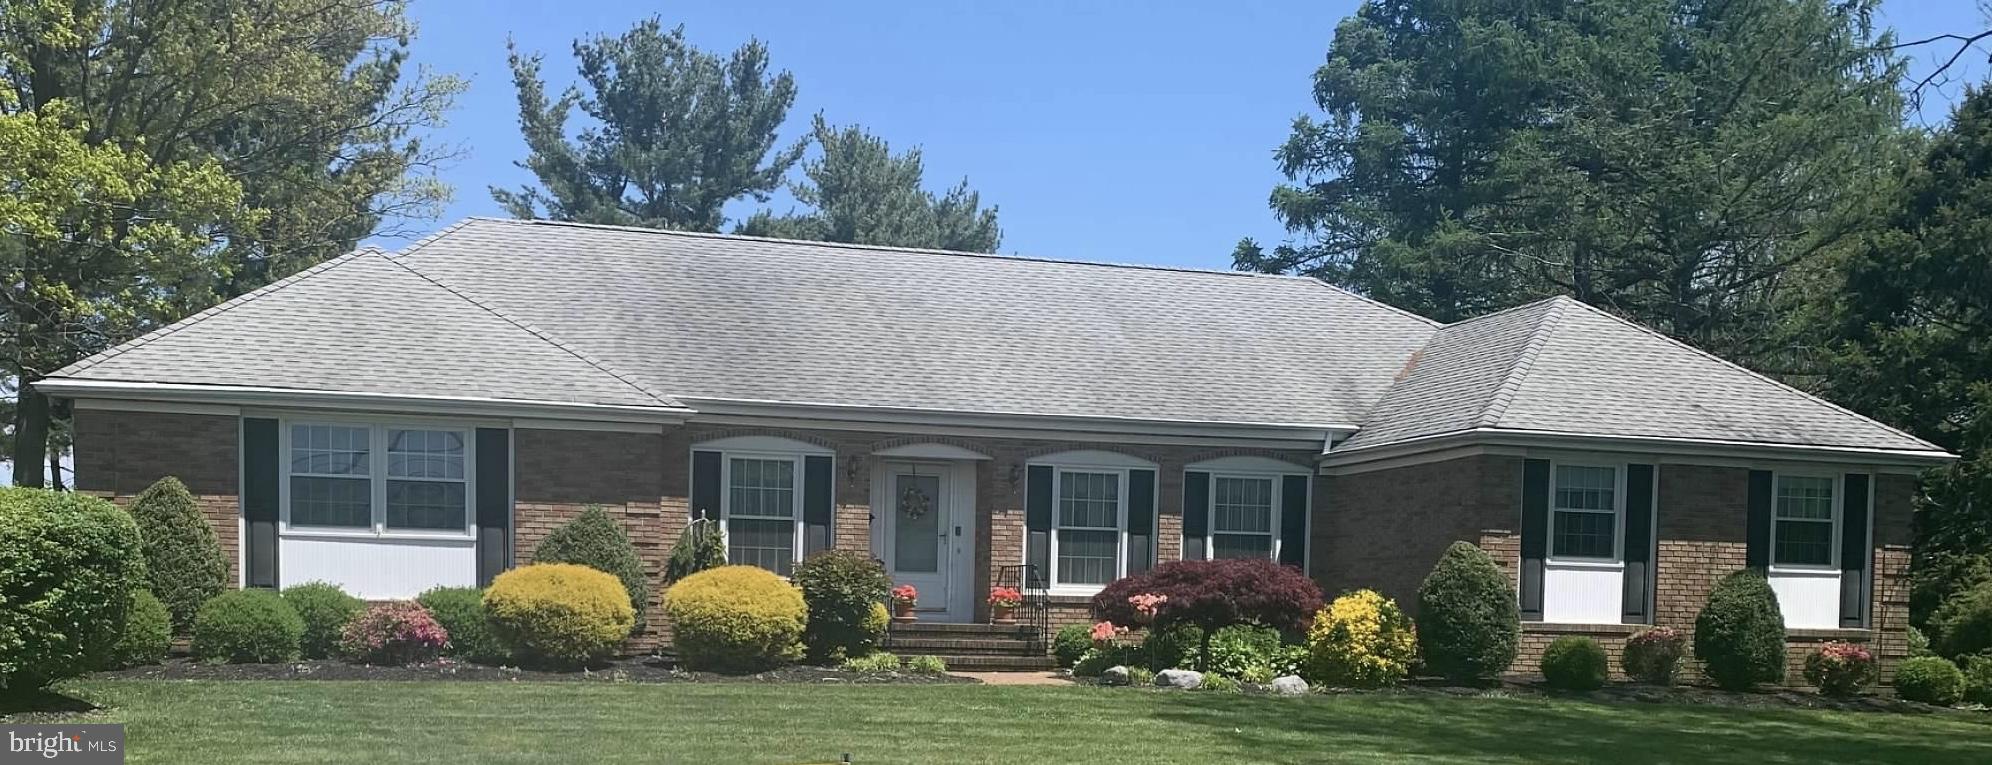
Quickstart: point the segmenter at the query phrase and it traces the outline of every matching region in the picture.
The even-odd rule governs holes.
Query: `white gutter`
[[[1321,457],[1322,466],[1346,467],[1464,444],[1480,444],[1548,448],[1596,448],[1684,455],[1754,457],[1773,455],[1792,459],[1852,461],[1868,464],[1925,467],[1940,465],[1958,459],[1957,455],[1940,450],[1901,450],[1757,442],[1736,440],[1597,434],[1551,431],[1535,431],[1482,427],[1370,447],[1334,451]]]
[[[465,397],[456,397],[241,386],[132,382],[50,378],[33,383],[35,388],[52,397],[75,399],[106,399],[223,404],[251,407],[335,409],[401,413],[673,424],[684,422],[694,411],[684,407],[657,406],[653,407]]]

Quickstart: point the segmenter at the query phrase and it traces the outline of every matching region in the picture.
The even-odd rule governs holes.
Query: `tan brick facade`
[[[226,581],[231,587],[240,581],[239,551],[239,419],[232,416],[127,411],[83,410],[74,413],[75,489],[126,504],[162,476],[175,476],[188,486],[216,533],[228,568]]]
[[[533,552],[544,537],[591,505],[600,506],[619,519],[632,540],[651,583],[646,614],[647,635],[631,643],[632,650],[654,647],[657,633],[664,628],[660,604],[662,571],[670,548],[684,524],[682,497],[674,507],[673,522],[664,521],[665,440],[656,434],[563,430],[515,429],[514,434],[514,558],[519,565],[531,563]]]

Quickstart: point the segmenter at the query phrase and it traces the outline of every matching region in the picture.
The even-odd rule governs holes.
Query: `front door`
[[[973,529],[969,506],[973,495],[963,493],[972,473],[947,463],[888,462],[883,465],[874,485],[875,551],[884,561],[895,585],[912,584],[918,591],[920,617],[936,621],[965,622],[974,618],[973,602],[966,576],[972,566],[969,542]]]

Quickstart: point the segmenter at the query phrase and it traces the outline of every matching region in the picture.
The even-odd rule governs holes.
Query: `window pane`
[[[794,462],[790,460],[776,460],[735,458],[730,461],[729,513],[734,516],[751,516],[785,518],[793,518],[795,513]]]
[[[389,430],[387,458],[389,477],[465,479],[465,449],[464,436],[461,432],[428,430]]]
[[[1615,510],[1615,469],[1608,467],[1558,466],[1555,495],[1556,508],[1595,510]]]
[[[1833,479],[1828,477],[1783,476],[1778,479],[1777,518],[1829,520],[1833,519]]]
[[[356,528],[371,528],[371,480],[365,479],[292,476],[290,502],[291,507],[290,524],[294,526],[306,526]]]
[[[1553,513],[1552,556],[1562,557],[1615,558],[1615,514],[1606,513],[1558,511]]]
[[[941,515],[940,479],[938,475],[906,475],[895,475],[893,502],[894,522],[894,567],[901,572],[939,572],[940,519]],[[910,492],[918,492],[926,497],[926,509],[917,517],[911,516],[903,509],[901,501]]]
[[[728,561],[733,564],[758,566],[787,577],[792,571],[795,526],[792,521],[731,518],[728,522]]]
[[[1777,525],[1773,563],[1780,565],[1806,565],[1827,566],[1833,564],[1832,543],[1833,524],[1829,522],[1780,520]]]
[[[1113,473],[1060,472],[1059,481],[1059,526],[1118,529],[1119,505],[1119,474]]]
[[[428,481],[391,481],[387,482],[386,525],[392,529],[409,529],[463,531],[466,527],[466,499],[465,484],[460,482]]]
[[[1106,584],[1117,578],[1118,564],[1119,534],[1115,531],[1093,531],[1059,530],[1058,535],[1058,554],[1056,562],[1056,582],[1063,584]]]
[[[1270,532],[1272,527],[1273,479],[1239,478],[1217,477],[1215,481],[1214,532]]]
[[[292,473],[331,475],[369,475],[370,432],[369,428],[325,425],[293,425],[291,447]]]
[[[1251,534],[1214,534],[1210,537],[1212,541],[1212,557],[1217,559],[1236,558],[1268,558],[1272,552],[1272,539],[1271,535]]]

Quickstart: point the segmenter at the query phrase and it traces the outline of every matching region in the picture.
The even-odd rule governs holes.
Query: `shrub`
[[[1847,697],[1855,695],[1876,677],[1876,664],[1873,654],[1863,646],[1835,641],[1824,644],[1807,656],[1803,670],[1804,677],[1824,695],[1839,697]]]
[[[1417,638],[1425,667],[1453,681],[1468,681],[1491,677],[1509,668],[1517,654],[1520,628],[1519,607],[1510,579],[1484,550],[1465,542],[1455,542],[1443,555],[1418,590],[1418,610],[1415,622]]]
[[[332,584],[324,582],[309,582],[286,588],[282,591],[282,597],[303,620],[304,631],[299,650],[303,658],[318,659],[329,658],[338,650],[347,624],[364,609],[365,603]]]
[[[1640,682],[1664,686],[1673,684],[1686,648],[1686,639],[1678,630],[1667,627],[1657,627],[1640,632],[1627,640],[1621,662],[1627,675]]]
[[[303,620],[277,592],[263,589],[230,590],[210,600],[196,615],[191,650],[200,660],[236,663],[269,663],[296,660],[305,628]]]
[[[937,656],[923,655],[906,659],[905,666],[908,671],[919,674],[944,674],[948,671],[945,661]]]
[[[378,665],[396,666],[433,661],[449,643],[449,635],[424,607],[412,601],[396,601],[374,605],[350,622],[344,630],[340,644],[341,653],[356,660]]]
[[[1758,683],[1782,681],[1785,673],[1785,627],[1776,597],[1761,572],[1746,569],[1732,573],[1718,583],[1695,621],[1694,652],[1703,664],[1704,673],[1720,687],[1729,690],[1745,690]]]
[[[1155,672],[1144,667],[1130,666],[1128,670],[1129,685],[1135,687],[1144,687],[1153,684]]]
[[[1961,669],[1965,681],[1963,695],[1964,700],[1981,705],[1992,706],[1992,656],[1966,656]]]
[[[1319,588],[1301,570],[1266,559],[1240,559],[1175,561],[1161,564],[1148,572],[1112,582],[1093,598],[1093,611],[1104,619],[1123,626],[1144,625],[1158,631],[1180,626],[1195,626],[1202,630],[1198,656],[1198,668],[1207,668],[1211,657],[1210,643],[1216,632],[1229,625],[1254,623],[1284,631],[1298,631],[1323,602]],[[1137,605],[1149,596],[1161,596],[1152,610]]]
[[[1204,630],[1194,625],[1179,625],[1170,627],[1151,629],[1145,634],[1131,657],[1133,663],[1155,671],[1187,667],[1187,660],[1195,656],[1199,646],[1203,643]]]
[[[803,642],[811,659],[834,662],[849,656],[861,656],[875,649],[888,623],[883,603],[892,583],[883,566],[866,554],[845,550],[831,550],[810,556],[795,567],[792,580],[801,590],[807,609],[807,623],[803,635]]]
[[[1944,706],[1956,704],[1962,698],[1965,688],[1965,677],[1955,664],[1944,658],[1933,656],[1906,659],[1897,669],[1894,682],[1897,695],[1903,699]]]
[[[499,573],[483,596],[483,608],[492,631],[514,656],[529,663],[557,666],[578,666],[597,661],[606,655],[631,631],[635,616],[625,589],[615,577],[594,568],[573,564],[534,564]]]
[[[1914,626],[1907,627],[1906,638],[1908,655],[1912,657],[1921,656],[1931,656],[1935,654],[1931,647],[1930,641],[1925,632]]]
[[[1211,641],[1211,655],[1209,672],[1239,679],[1256,667],[1270,669],[1279,658],[1283,647],[1281,633],[1270,628],[1250,624],[1230,626],[1219,630]]]
[[[674,583],[695,573],[727,565],[727,558],[724,525],[717,520],[695,519],[682,532],[667,562],[664,580],[667,584]]]
[[[130,517],[105,500],[75,493],[0,487],[0,692],[26,692],[103,665],[121,634],[133,590],[143,587],[144,569],[137,529]]]
[[[1595,640],[1587,636],[1567,635],[1555,640],[1546,648],[1540,662],[1540,669],[1549,687],[1568,690],[1588,691],[1600,688],[1606,683],[1609,671],[1607,653]]]
[[[1929,620],[1931,646],[1938,655],[1961,662],[1964,656],[1992,652],[1992,583],[1986,583],[1958,593],[1943,602]]]
[[[631,634],[642,628],[647,604],[647,584],[641,561],[625,529],[600,506],[589,505],[576,517],[552,532],[536,547],[534,554],[534,563],[565,563],[586,566],[615,576],[624,588],[633,611]]]
[[[1207,673],[1204,677],[1202,683],[1198,686],[1198,690],[1203,691],[1226,693],[1235,693],[1241,690],[1240,682],[1226,675]]]
[[[225,586],[227,569],[216,535],[188,489],[179,479],[169,476],[160,479],[142,492],[130,505],[129,512],[137,524],[146,564],[148,587],[169,608],[175,632],[183,634],[191,629],[197,612],[210,599],[221,593]]]
[[[901,661],[897,656],[889,652],[880,651],[844,660],[839,667],[846,671],[865,673],[882,673],[898,671],[901,667]]]
[[[473,587],[438,587],[422,593],[416,599],[449,635],[449,644],[444,651],[445,655],[483,664],[499,664],[509,659],[509,651],[499,639],[487,620],[483,603],[483,591]]]
[[[1068,625],[1057,632],[1052,643],[1052,650],[1061,667],[1072,667],[1085,652],[1093,646],[1090,628],[1084,625]]]
[[[726,672],[753,672],[791,662],[802,655],[801,637],[806,625],[806,607],[800,591],[768,570],[736,564],[696,573],[672,586],[666,596],[665,608],[673,624],[675,649],[688,668]]]
[[[1308,659],[1303,671],[1310,682],[1329,686],[1371,688],[1395,685],[1406,676],[1416,655],[1417,642],[1412,623],[1392,601],[1371,590],[1359,590],[1341,596],[1316,615],[1308,635]]]
[[[104,665],[108,670],[159,663],[169,654],[172,635],[170,615],[162,603],[147,590],[132,590],[130,604],[123,629],[117,642],[111,650]]]

